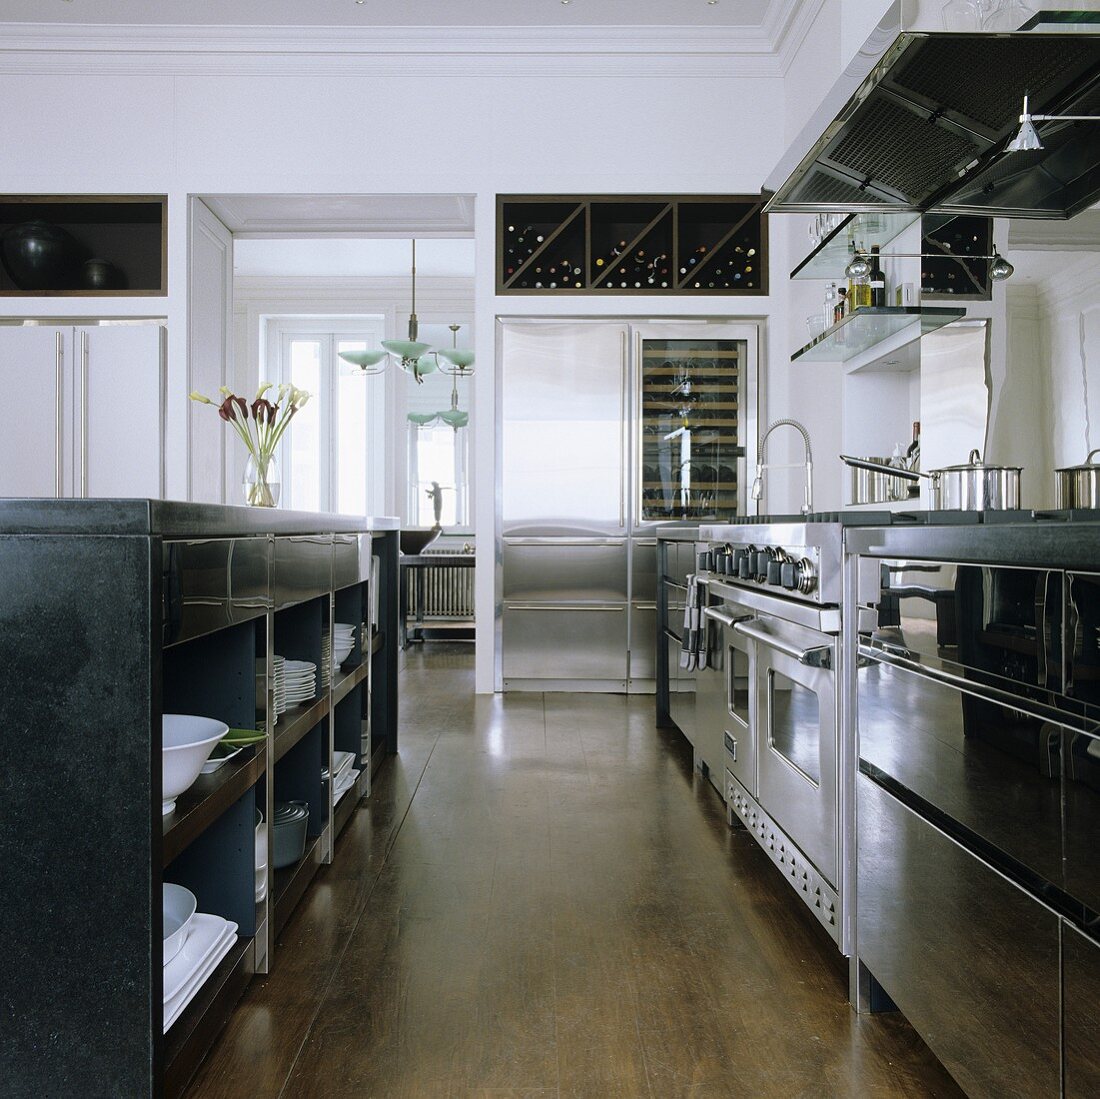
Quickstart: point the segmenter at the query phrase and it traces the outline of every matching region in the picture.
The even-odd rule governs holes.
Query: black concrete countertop
[[[850,528],[845,531],[845,546],[848,552],[893,558],[937,560],[971,564],[1001,564],[1021,567],[1094,570],[1100,567],[1100,522],[1066,522],[1021,519],[1019,523],[1008,521],[963,525],[932,525]]]
[[[72,500],[5,498],[0,500],[0,535],[44,535],[51,534],[135,536],[148,535],[170,538],[209,538],[330,533],[388,532],[400,529],[399,518],[383,516],[356,516],[151,499],[76,499]]]

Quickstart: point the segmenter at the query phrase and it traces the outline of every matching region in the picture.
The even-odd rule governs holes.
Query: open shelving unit
[[[9,906],[23,925],[46,908],[54,917],[35,934],[40,950],[21,952],[11,965],[26,1009],[8,1028],[15,1043],[41,1042],[45,1019],[55,1036],[48,1056],[35,1059],[42,1094],[81,1094],[90,1079],[103,1094],[177,1096],[183,1092],[255,973],[269,972],[288,945],[276,939],[321,866],[334,858],[335,839],[370,788],[370,766],[397,748],[397,522],[373,530],[346,517],[141,500],[4,500],[0,510],[0,582],[8,612],[17,607],[16,591],[33,601],[43,647],[9,713],[28,728],[81,731],[86,749],[56,758],[30,800],[12,791],[0,839],[12,820],[36,850],[22,866],[19,895]],[[176,882],[195,893],[198,910],[237,924],[236,940],[166,1033],[162,1034],[163,1002],[161,883]],[[165,712],[201,715],[265,735],[198,780],[162,815],[161,720]],[[276,799],[309,802],[309,834],[303,858],[261,880],[256,867],[258,813],[272,854],[272,812]],[[277,651],[318,663],[318,697],[275,717],[272,657]],[[335,620],[355,623],[361,639],[342,667],[323,677],[322,648]],[[336,807],[323,769],[332,769],[333,750],[353,750],[360,779]],[[59,691],[47,682],[63,659],[71,669],[73,690]],[[110,1027],[87,1028],[94,1014],[110,1019]],[[56,958],[72,956],[82,964],[57,967]]]
[[[847,362],[911,328],[912,341],[962,318],[966,311],[960,308],[884,307],[864,307],[852,311],[836,324],[826,329],[817,337],[792,354],[792,361],[831,361]]]
[[[767,220],[760,195],[701,196],[617,195],[500,195],[497,199],[497,293],[566,295],[579,293],[759,295],[767,293]]]
[[[167,294],[167,195],[6,194],[0,196],[0,297],[159,297]],[[16,233],[30,225],[47,234],[37,249],[53,253],[45,278],[31,285],[26,281],[27,263],[19,263]],[[87,265],[93,260],[101,261],[95,268]]]

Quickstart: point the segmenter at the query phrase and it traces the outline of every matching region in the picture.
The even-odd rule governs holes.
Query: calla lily
[[[252,414],[257,423],[261,424],[273,422],[276,409],[270,402],[260,397],[253,402],[251,408]]]
[[[256,394],[255,401],[262,399],[267,390],[272,387],[273,383],[269,382],[263,382],[258,389]]]
[[[189,399],[203,404],[213,405],[214,403],[211,399],[202,394],[197,391],[192,391],[189,395]]]

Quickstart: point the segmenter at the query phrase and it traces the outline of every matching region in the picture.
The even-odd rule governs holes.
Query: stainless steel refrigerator
[[[683,322],[639,325],[602,321],[499,321],[500,467],[500,558],[497,686],[506,690],[653,690],[656,622],[656,524],[678,521],[689,523],[726,518],[744,509],[746,462],[756,462],[758,330],[754,324]]]

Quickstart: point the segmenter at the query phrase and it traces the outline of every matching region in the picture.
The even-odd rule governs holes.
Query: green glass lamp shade
[[[400,359],[404,367],[405,362],[418,360],[430,350],[430,345],[426,343],[408,340],[383,340],[381,345],[386,351]]]
[[[419,413],[411,412],[407,414],[407,420],[411,423],[419,427],[429,425],[436,417],[437,413]]]
[[[467,426],[469,421],[469,412],[461,410],[448,410],[439,412],[439,419],[456,429]]]
[[[387,356],[387,351],[366,350],[364,351],[356,351],[340,352],[339,357],[350,364],[358,367],[366,373],[378,373],[382,372],[369,369],[380,365]]]
[[[402,360],[401,367],[413,375],[418,384],[425,375],[432,373],[438,369],[438,364],[432,355],[424,355],[414,360]]]
[[[463,370],[473,366],[475,359],[475,355],[473,351],[460,349],[442,349],[437,353],[445,360],[461,370]]]

